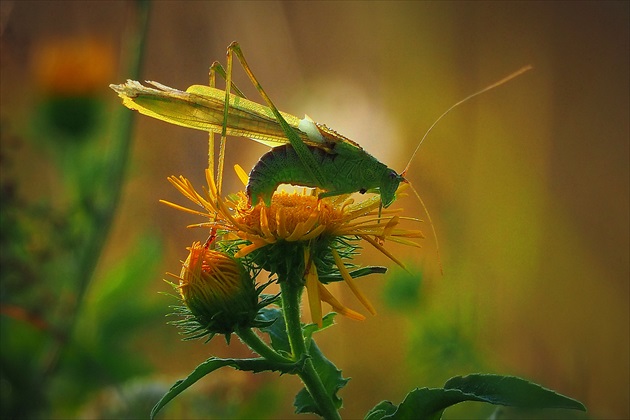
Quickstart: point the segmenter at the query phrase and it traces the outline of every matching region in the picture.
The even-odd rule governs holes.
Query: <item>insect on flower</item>
[[[278,192],[274,194],[270,207],[261,203],[250,207],[246,194],[242,192],[231,194],[225,199],[221,196],[211,171],[206,169],[206,177],[208,188],[198,192],[187,178],[181,177],[170,177],[169,182],[195,205],[191,208],[161,200],[173,208],[210,220],[189,227],[209,228],[214,232],[220,231],[225,239],[219,241],[221,247],[231,249],[235,259],[245,261],[246,265],[263,269],[278,276],[278,281],[293,281],[306,287],[313,320],[317,325],[322,325],[321,301],[326,302],[338,313],[356,320],[364,319],[363,315],[348,308],[335,299],[326,287],[328,283],[342,281],[348,285],[355,296],[368,311],[375,315],[375,309],[368,299],[359,289],[353,278],[386,271],[383,267],[369,267],[357,268],[354,264],[345,262],[358,252],[360,239],[364,240],[397,264],[403,266],[399,260],[374,238],[415,247],[420,246],[413,240],[423,238],[421,231],[405,229],[399,226],[400,221],[410,219],[397,215],[401,209],[386,209],[379,212],[380,200],[376,196],[357,202],[348,197],[327,197],[320,199],[308,194]],[[208,243],[197,248],[207,249]],[[242,173],[245,185],[247,176]],[[407,186],[401,185],[399,190]]]
[[[221,191],[225,145],[227,135],[247,137],[273,148],[262,156],[250,173],[246,189],[250,205],[255,206],[261,201],[268,207],[271,203],[272,197],[279,184],[291,184],[317,188],[319,199],[358,192],[380,193],[380,205],[386,208],[391,205],[401,182],[408,183],[424,209],[433,233],[439,258],[439,248],[436,231],[425,205],[419,195],[405,177],[420,146],[436,124],[454,108],[472,98],[507,82],[532,68],[526,66],[457,102],[443,113],[429,128],[418,144],[405,169],[399,174],[372,156],[356,143],[307,117],[302,119],[279,111],[254,75],[237,43],[233,42],[227,49],[226,70],[216,61],[210,68],[210,86],[194,85],[183,92],[152,81],[153,88],[144,86],[136,81],[128,80],[126,84],[109,86],[123,99],[124,105],[143,114],[174,124],[210,132],[209,157],[209,167],[214,168],[214,146],[212,133],[221,133],[220,151],[217,168],[217,191]],[[232,81],[232,64],[234,54],[267,106],[248,100]],[[214,87],[216,72],[226,79],[226,86],[224,91]]]
[[[322,284],[330,268],[341,276],[365,307],[374,314],[374,309],[356,287],[343,259],[349,258],[354,251],[347,238],[362,238],[402,266],[383,246],[385,239],[417,246],[406,238],[422,237],[420,232],[397,229],[399,218],[380,213],[393,203],[403,182],[407,183],[404,176],[409,167],[399,174],[369,154],[356,143],[307,117],[302,119],[278,110],[253,74],[238,44],[233,43],[228,47],[226,69],[216,62],[210,68],[210,86],[193,85],[184,92],[150,81],[151,87],[146,87],[135,81],[109,86],[123,98],[123,104],[129,108],[170,123],[220,134],[221,139],[216,181],[212,174],[214,163],[214,147],[212,134],[210,138],[209,169],[206,173],[209,188],[204,195],[197,193],[185,178],[170,180],[183,194],[205,210],[201,212],[169,203],[174,207],[210,218],[209,222],[196,225],[211,228],[211,234],[206,247],[213,243],[217,230],[231,232],[242,240],[235,256],[241,258],[251,255],[254,264],[283,278],[292,278],[305,282],[314,319],[321,325],[320,300],[328,302],[336,311],[357,319],[361,316],[338,303]],[[239,176],[247,182],[246,195],[228,205],[221,197],[221,181],[223,172],[224,150],[227,135],[248,137],[273,148],[263,156],[248,175]],[[232,64],[234,54],[264,100],[267,106],[246,99],[232,81]],[[275,191],[279,184],[292,184],[318,188],[320,194],[310,204],[307,197],[297,197],[297,205],[288,204]],[[490,86],[458,102],[441,115],[422,138],[418,147],[437,122],[452,109],[467,100],[510,80],[530,68],[526,67]],[[380,195],[360,204],[354,208],[346,203],[344,196],[354,192],[372,192]],[[214,88],[216,73],[226,79],[225,90]],[[338,215],[337,222],[326,217],[327,209]],[[264,258],[256,259],[258,250],[263,251]],[[275,253],[282,262],[273,265]],[[283,272],[286,267],[294,267],[292,273]],[[368,220],[359,222],[357,217],[368,216]],[[436,242],[438,237],[428,216]],[[304,214],[297,209],[305,208]]]
[[[211,68],[210,86],[193,85],[184,92],[153,82],[147,82],[155,88],[146,87],[135,81],[120,85],[110,85],[123,99],[123,104],[129,108],[170,123],[221,134],[221,145],[217,178],[220,190],[221,182],[224,144],[227,135],[244,136],[273,148],[263,156],[251,171],[246,191],[253,206],[261,200],[269,207],[274,190],[281,184],[290,184],[317,188],[321,198],[358,192],[362,193],[371,192],[380,194],[382,206],[387,208],[395,199],[395,192],[401,182],[406,182],[405,175],[411,163],[399,174],[369,154],[359,145],[322,124],[317,123],[306,117],[302,119],[278,110],[254,75],[237,43],[233,42],[227,49],[227,71],[216,61]],[[247,100],[239,89],[232,83],[232,63],[234,54],[265,102],[266,106]],[[527,66],[458,102],[441,115],[428,131],[453,108],[473,97],[502,84],[532,68]],[[215,72],[226,78],[226,91],[214,88]]]

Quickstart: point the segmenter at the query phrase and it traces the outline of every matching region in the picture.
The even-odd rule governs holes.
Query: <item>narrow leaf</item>
[[[386,414],[382,411],[374,409],[369,413],[370,420],[393,419],[422,419],[435,420],[440,419],[445,409],[460,402],[469,401],[485,402],[496,405],[517,407],[531,409],[572,409],[586,411],[584,405],[578,401],[560,394],[536,384],[517,377],[485,374],[474,374],[468,376],[452,378],[445,384],[445,388],[417,388],[409,393],[394,413]],[[377,417],[380,413],[384,413],[381,417]]]
[[[238,370],[249,371],[256,373],[264,371],[278,371],[282,373],[292,373],[300,369],[299,363],[286,364],[274,363],[262,358],[250,359],[222,359],[212,357],[197,366],[189,376],[182,380],[178,380],[153,408],[151,412],[151,419],[155,418],[158,412],[169,402],[179,394],[206,375],[222,367],[229,366]]]
[[[387,272],[387,268],[380,266],[367,266],[348,272],[352,278],[357,278],[372,274],[383,274]],[[343,277],[337,273],[338,274],[322,275],[319,276],[319,280],[325,283],[333,282],[338,281],[342,281]]]
[[[307,344],[312,340],[312,335],[316,332],[321,331],[333,325],[334,325],[334,318],[337,314],[335,312],[331,312],[323,317],[322,322],[322,327],[320,328],[314,323],[303,326],[303,335]]]
[[[586,411],[585,407],[581,402],[521,378],[513,376],[507,376],[484,374],[471,374],[471,375],[455,377],[446,382],[445,389],[457,389],[469,395],[475,395],[493,404],[499,405],[521,407],[533,409],[559,408]]]

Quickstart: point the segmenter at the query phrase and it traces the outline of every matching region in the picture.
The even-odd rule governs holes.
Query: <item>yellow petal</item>
[[[249,182],[249,178],[247,174],[240,165],[236,164],[235,163],[234,168],[234,169],[238,177],[245,187]]]
[[[365,317],[359,313],[343,306],[340,302],[335,299],[332,295],[325,287],[322,283],[318,282],[318,286],[321,300],[322,300],[331,305],[334,311],[349,318],[361,321],[365,320]]]
[[[334,258],[336,264],[342,276],[354,294],[357,298],[372,315],[376,315],[376,311],[375,309],[369,300],[361,291],[358,287],[356,283],[347,270],[336,250],[333,248],[331,251]]]
[[[310,308],[312,321],[317,324],[320,329],[323,325],[322,316],[322,310],[318,284],[319,284],[319,281],[316,267],[310,258],[309,250],[305,249],[304,253],[305,261],[305,266],[307,267],[306,278],[306,287],[308,296],[309,308]]]

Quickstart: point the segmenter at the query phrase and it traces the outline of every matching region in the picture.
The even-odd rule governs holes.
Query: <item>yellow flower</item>
[[[306,287],[313,321],[322,326],[321,301],[329,303],[336,312],[357,320],[365,319],[363,315],[344,306],[332,296],[323,283],[343,279],[356,297],[370,313],[375,314],[375,309],[368,299],[358,288],[352,274],[347,268],[354,268],[353,264],[343,262],[357,253],[359,239],[363,239],[399,265],[403,264],[383,246],[386,240],[418,247],[411,239],[423,237],[421,231],[398,228],[401,217],[397,215],[401,210],[381,209],[379,196],[356,202],[347,196],[343,196],[319,199],[307,194],[276,192],[269,207],[261,203],[252,207],[248,204],[248,197],[242,192],[231,195],[225,199],[219,195],[211,171],[205,170],[209,189],[199,193],[185,177],[170,177],[169,181],[185,196],[201,208],[197,210],[162,201],[175,208],[210,219],[190,227],[206,227],[224,232],[239,245],[234,258],[250,258],[257,266],[278,275],[280,281],[286,278],[301,281]],[[362,275],[372,271],[353,273]]]

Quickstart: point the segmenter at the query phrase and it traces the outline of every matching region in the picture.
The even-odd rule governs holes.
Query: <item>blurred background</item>
[[[342,392],[344,418],[359,418],[383,398],[398,404],[409,390],[418,386],[441,386],[450,376],[475,372],[519,375],[586,403],[591,418],[629,418],[629,2],[155,2],[149,6],[145,43],[134,44],[142,27],[140,4],[122,1],[81,2],[1,1],[1,248],[0,327],[2,417],[142,418],[170,385],[211,355],[242,358],[250,353],[234,340],[228,348],[222,340],[183,342],[165,317],[174,301],[163,273],[177,272],[191,242],[207,238],[207,232],[184,227],[201,220],[157,203],[161,199],[187,204],[165,179],[170,175],[185,175],[200,189],[207,164],[206,134],[143,117],[135,118],[131,143],[121,135],[131,114],[107,86],[131,78],[154,80],[179,89],[207,82],[210,63],[224,60],[227,44],[237,39],[256,75],[281,110],[322,122],[354,140],[387,165],[401,172],[422,135],[442,112],[461,99],[529,63],[534,70],[453,110],[429,135],[407,174],[429,209],[438,236],[443,276],[428,222],[421,225],[427,236],[420,251],[392,245],[388,248],[412,267],[413,276],[394,268],[386,275],[361,280],[380,314],[361,323],[343,319],[317,337],[322,350],[352,380]],[[301,384],[294,378],[222,370],[203,379],[165,410],[165,418],[294,418],[292,400]],[[237,162],[248,171],[266,149],[246,139],[229,140],[227,169]],[[445,413],[452,418],[488,415],[488,408],[468,403]],[[427,219],[415,197],[399,201],[409,216]],[[235,80],[250,98],[259,100],[241,69],[235,65]],[[350,293],[341,287],[333,291],[349,307],[361,309]],[[363,261],[390,265],[387,259],[367,249]],[[242,188],[230,170],[224,190]],[[140,75],[134,75],[133,57],[142,59]]]

